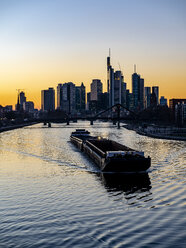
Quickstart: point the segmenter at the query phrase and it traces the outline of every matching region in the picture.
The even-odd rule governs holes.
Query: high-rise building
[[[156,96],[156,100],[158,106],[159,103],[159,87],[157,86],[153,86],[152,89],[152,94],[153,92]]]
[[[90,106],[91,96],[91,92],[88,92],[87,95],[87,101],[86,106],[86,110],[90,110]]]
[[[144,107],[146,108],[150,107],[150,101],[151,91],[151,87],[145,87],[144,90],[145,95],[144,98]]]
[[[23,108],[23,103],[27,101],[26,100],[25,94],[22,90],[19,95],[20,97],[20,106],[22,110]]]
[[[58,84],[57,89],[57,107],[58,109],[62,109],[62,84]]]
[[[109,97],[108,98],[108,106],[110,107],[116,104],[121,104],[125,106],[126,104],[126,83],[124,83],[124,77],[121,71],[115,71],[114,73],[114,70],[111,65],[110,60],[110,51],[109,53],[109,57],[107,57],[107,92]]]
[[[186,104],[186,99],[181,98],[183,99],[178,99],[172,98],[174,99],[170,99],[169,102],[169,106],[174,112],[175,110],[175,108],[176,104],[181,103],[182,103]]]
[[[85,99],[86,93],[84,84],[82,82],[81,86],[77,86],[75,87],[76,93],[76,110],[79,112],[85,111]]]
[[[93,79],[91,85],[91,101],[98,101],[99,96],[102,92],[102,88],[103,88],[101,80],[97,79]]]
[[[140,78],[139,85],[139,100],[140,110],[143,110],[144,108],[144,79],[142,78]]]
[[[167,106],[167,99],[163,96],[161,96],[160,101],[160,105]]]
[[[110,60],[110,50],[109,52],[109,56],[107,58],[107,92],[109,96],[109,101],[108,103],[109,107],[113,106],[114,104],[114,70],[111,65]]]
[[[133,102],[134,100],[133,105],[133,107],[135,111],[142,110],[144,109],[144,79],[139,77],[141,76],[140,75],[136,73],[136,66],[134,66],[134,73],[132,75],[132,86]]]
[[[26,112],[30,113],[34,113],[34,103],[31,101],[27,101],[23,103],[23,110]]]
[[[66,113],[71,114],[75,113],[76,109],[75,100],[76,95],[75,94],[75,84],[71,83],[73,82],[69,82],[64,84],[63,83],[62,90],[62,111],[63,109]]]
[[[121,104],[122,100],[122,94],[123,80],[123,76],[121,71],[116,71],[114,74],[114,88],[113,86],[114,92],[114,97],[113,101],[114,99],[113,105],[117,104]]]
[[[133,106],[136,111],[139,107],[139,85],[140,77],[135,71],[132,75],[132,87],[133,101],[134,101]]]
[[[44,111],[54,111],[55,109],[55,90],[52,88],[47,89],[49,90],[42,90],[41,93],[41,109]]]
[[[122,82],[121,85],[121,103],[125,108],[127,105],[127,90],[126,87],[127,89],[127,84],[124,82]]]

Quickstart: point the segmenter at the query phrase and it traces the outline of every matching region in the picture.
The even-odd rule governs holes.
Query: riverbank
[[[165,126],[164,127],[160,126],[150,125],[143,127],[139,125],[132,124],[129,124],[122,126],[129,130],[132,130],[141,135],[161,139],[178,140],[182,141],[186,141],[186,128],[181,128]]]
[[[33,125],[37,123],[35,122],[28,122],[30,123],[25,123],[17,124],[9,126],[0,127],[0,134],[2,132],[9,131],[14,129],[23,128],[23,127]]]

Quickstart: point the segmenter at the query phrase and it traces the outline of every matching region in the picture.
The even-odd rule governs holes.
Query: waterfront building
[[[167,99],[163,96],[161,96],[160,101],[160,105],[167,106]]]
[[[108,103],[109,107],[113,106],[114,104],[114,70],[111,65],[110,60],[110,50],[109,52],[109,56],[107,58],[107,92],[109,96],[109,100]]]
[[[127,84],[124,82],[122,82],[121,85],[121,103],[125,108],[127,105]],[[124,76],[123,79],[124,81]]]
[[[182,102],[178,102],[175,106],[175,120],[177,125],[179,126],[183,126],[184,122],[186,122],[186,102],[185,104],[183,100]]]
[[[186,103],[186,99],[181,98],[183,99],[178,99],[172,98],[174,99],[170,99],[169,102],[169,106],[174,112],[176,104],[184,102],[185,103]]]
[[[139,111],[144,109],[144,79],[140,77],[140,75],[136,73],[136,66],[134,66],[134,73],[132,75],[132,86],[133,102],[134,100],[133,105],[133,107],[135,111]]]
[[[156,92],[152,92],[150,96],[150,107],[155,108],[157,105],[157,97],[155,93]]]
[[[26,99],[25,94],[22,90],[19,95],[20,97],[20,105],[21,109],[23,109],[23,105],[26,101]]]
[[[78,112],[82,112],[85,111],[85,105],[86,101],[85,103],[86,92],[84,84],[82,82],[81,86],[77,86],[75,87],[76,101],[76,109]]]
[[[111,65],[110,60],[110,52],[109,55],[107,58],[107,84],[108,102],[108,106],[110,107],[116,104],[121,104],[125,106],[126,106],[126,84],[124,81],[124,77],[121,71],[119,70],[114,72],[114,70]]]
[[[74,114],[76,111],[76,106],[75,99],[76,97],[75,92],[76,94],[75,89],[75,84],[71,83],[73,82],[67,82],[69,83],[64,83],[62,87],[62,110],[69,114]]]
[[[91,85],[91,101],[98,101],[99,96],[102,92],[103,85],[102,84],[101,80],[97,79],[93,79]]]
[[[4,111],[7,112],[11,112],[13,109],[12,105],[7,105],[4,107]]]
[[[62,84],[60,84],[62,83],[58,84],[57,89],[57,109],[62,109]]]
[[[55,109],[55,90],[52,88],[48,88],[48,90],[42,90],[41,93],[41,107],[42,111],[54,111]]]
[[[143,110],[144,108],[144,79],[142,78],[140,78],[139,85],[139,100],[140,110]]]
[[[23,103],[23,110],[26,112],[30,113],[34,113],[34,103],[31,101],[27,101]]]
[[[113,91],[114,98],[113,105],[117,104],[121,104],[124,103],[124,94],[126,94],[126,91],[125,86],[123,80],[123,76],[121,71],[116,71],[114,74],[114,88],[113,86],[114,92]]]
[[[159,102],[159,86],[153,86],[152,89],[152,94],[153,92],[156,96],[156,103],[158,106]]]
[[[144,96],[144,107],[146,108],[150,107],[150,99],[151,91],[151,87],[145,87],[144,90],[145,95]]]

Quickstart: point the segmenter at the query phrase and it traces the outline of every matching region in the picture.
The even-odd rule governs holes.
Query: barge
[[[87,130],[83,129],[78,129],[71,134],[70,138],[71,142],[75,145],[82,151],[86,153],[99,167],[103,172],[145,172],[150,167],[151,163],[151,158],[149,157],[146,158],[144,155],[144,152],[134,150],[115,141],[99,137],[91,136]]]

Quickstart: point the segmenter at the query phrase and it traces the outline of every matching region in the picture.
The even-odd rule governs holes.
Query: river
[[[110,123],[104,122],[95,122],[92,127],[87,121],[78,123],[62,124],[52,124],[51,128],[38,124],[6,132],[0,134],[0,247],[78,247],[83,248],[94,247],[186,247],[186,142],[152,138],[139,135],[122,127],[118,129]],[[92,161],[69,142],[70,133],[77,128],[86,128],[94,135],[98,135],[115,140],[134,149],[143,150],[146,156],[151,156],[152,164],[147,174],[124,174],[118,175],[110,173],[101,173]]]

